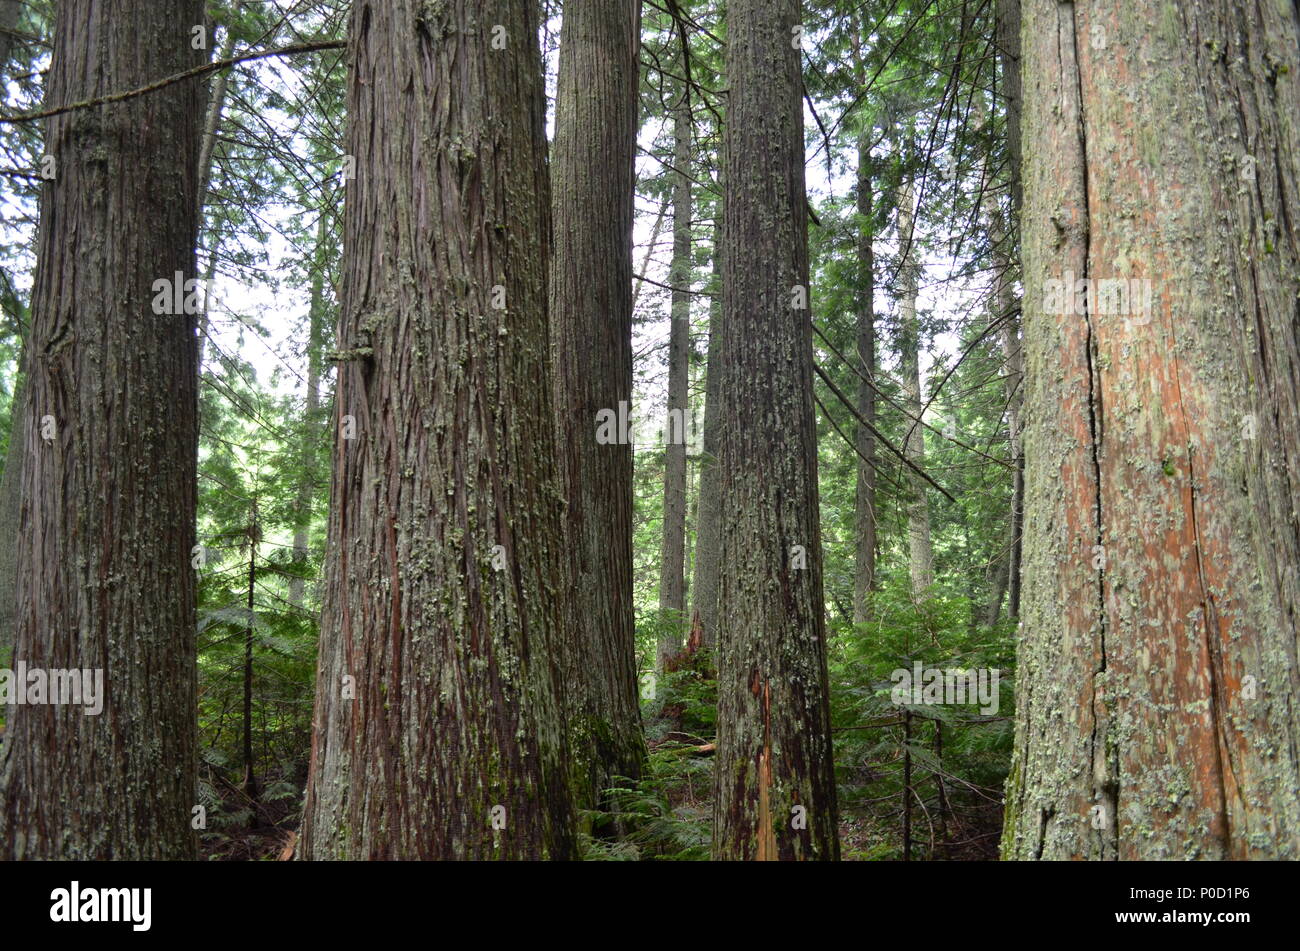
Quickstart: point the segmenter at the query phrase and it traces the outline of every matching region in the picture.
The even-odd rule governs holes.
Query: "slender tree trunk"
[[[1013,466],[1010,523],[1008,527],[1007,564],[1004,575],[1008,592],[1008,614],[1014,618],[1019,616],[1023,530],[1024,494],[1024,461],[1022,427],[1024,380],[1024,360],[1019,320],[1012,276],[1013,264],[1010,232],[996,225],[989,232],[995,249],[994,266],[997,272],[995,295],[996,313],[1002,321],[999,335],[1006,363],[1005,385],[1008,425],[1009,455]],[[993,603],[991,623],[996,622],[1001,597]]]
[[[876,421],[876,390],[866,381],[875,379],[874,263],[871,224],[873,213],[870,136],[864,132],[858,143],[858,210],[861,220],[858,236],[859,293],[857,311],[857,354],[862,375],[858,387],[858,412],[861,418],[856,427],[855,438],[857,449],[855,500],[855,575],[853,609],[854,624],[862,624],[870,619],[870,597],[875,585],[875,559],[877,540],[877,526],[875,506],[876,462],[876,444],[872,432],[862,421],[874,425]]]
[[[910,863],[912,839],[911,831],[912,823],[912,767],[911,750],[912,728],[912,712],[906,709],[903,714],[903,782],[901,791],[902,823],[902,860]]]
[[[687,422],[689,410],[689,338],[690,296],[688,291],[692,275],[692,206],[689,170],[691,151],[691,118],[686,97],[684,93],[674,116],[674,143],[673,252],[670,266],[671,318],[668,365],[667,421],[665,428],[665,478],[659,603],[662,621],[656,667],[662,672],[666,660],[681,649],[681,637],[685,608],[685,547],[687,500]]]
[[[646,272],[657,248],[663,225],[671,200],[666,200],[661,203],[651,232],[649,241],[644,252],[640,269],[634,276],[635,280],[631,310],[635,314],[645,282]]]
[[[638,701],[634,622],[632,550],[633,470],[632,446],[625,443],[601,445],[594,440],[596,415],[632,401],[632,236],[640,10],[639,0],[568,0],[562,27],[555,141],[552,158],[555,249],[551,270],[551,332],[560,483],[567,506],[567,586],[577,593],[563,643],[564,677],[569,689],[567,711],[574,794],[581,808],[595,808],[613,776],[639,777],[645,752]]]
[[[899,269],[900,334],[899,340],[903,389],[902,404],[905,410],[907,431],[904,446],[905,457],[919,468],[925,468],[924,427],[920,421],[923,407],[920,372],[920,327],[917,312],[917,256],[914,231],[913,187],[910,180],[902,182],[898,194],[898,238],[901,257]],[[929,512],[924,480],[909,471],[909,498],[907,504],[911,587],[914,599],[923,600],[933,583],[933,561]]]
[[[292,559],[298,573],[290,579],[287,599],[294,608],[304,608],[306,590],[305,567],[310,555],[309,545],[315,495],[318,477],[317,454],[323,427],[320,422],[320,398],[323,338],[326,315],[325,281],[326,265],[319,252],[315,257],[311,286],[308,320],[306,399],[303,417],[303,435],[299,450],[301,472],[296,494],[294,511],[295,521]],[[318,222],[316,245],[318,250],[324,246],[328,234],[329,218],[322,212]]]
[[[228,93],[229,70],[220,70],[212,79],[200,146],[198,165],[198,186],[200,247],[205,236],[211,240],[205,268],[203,305],[198,324],[198,341],[197,372],[201,378],[210,323],[210,307],[213,285],[216,274],[217,251],[220,245],[220,235],[216,231],[205,235],[206,221],[205,213],[216,153],[215,149]],[[217,55],[219,59],[230,58],[234,45],[233,34],[227,30],[224,42]]]
[[[14,48],[19,42],[15,32],[20,22],[24,5],[24,0],[0,0],[0,65],[1,75],[7,76],[10,72],[10,57]]]
[[[937,836],[941,847],[946,845],[948,821],[951,810],[943,769],[943,732],[944,720],[937,718],[932,719],[934,730],[933,748],[936,766],[934,773],[937,789]]]
[[[702,643],[710,647],[716,645],[721,521],[720,500],[720,474],[717,462],[720,438],[721,369],[719,360],[720,356],[721,300],[719,276],[721,261],[721,220],[714,225],[714,265],[713,297],[710,303],[709,336],[706,364],[705,403],[700,463],[695,575],[693,589],[694,623],[699,625]]]
[[[253,652],[255,637],[255,607],[257,544],[259,530],[256,506],[254,506],[249,531],[249,554],[247,604],[248,622],[245,634],[243,670],[243,732],[242,737],[244,768],[243,791],[253,803],[255,808],[259,795],[259,789],[255,773],[253,747],[253,695],[254,689]]]
[[[11,403],[10,430],[3,473],[0,477],[0,663],[4,662],[13,643],[16,614],[15,586],[17,542],[20,516],[22,459],[25,453],[25,339],[20,343],[15,386]],[[22,0],[0,0],[0,76],[10,75],[10,58],[18,44],[14,33],[21,19],[24,4]],[[14,325],[16,335],[22,335],[21,322],[15,315]]]
[[[812,372],[800,55],[791,38],[801,21],[799,0],[732,0],[728,9],[727,73],[731,85],[724,136],[723,325],[721,336],[721,412],[724,420],[746,420],[746,425],[723,425],[719,459],[723,520],[719,607],[718,760],[715,782],[713,853],[720,859],[838,859],[836,796],[830,741]]]
[[[1079,4],[1025,0],[1026,163],[1024,228],[1026,393],[1025,593],[1016,687],[1016,746],[1007,791],[1004,854],[1013,858],[1300,859],[1300,670],[1296,657],[1296,618],[1300,613],[1300,341],[1297,336],[1300,223],[1293,211],[1300,184],[1300,71],[1280,69],[1300,48],[1300,25],[1293,5],[1190,0],[1152,18],[1144,8],[1116,0]],[[1138,281],[1124,308],[1115,283],[1076,290],[1075,281]]]
[[[1001,90],[1005,112],[1013,217],[1018,223],[1022,204],[1022,148],[1021,131],[1023,108],[1021,57],[1021,0],[995,0],[995,21],[996,41],[1002,74]]]
[[[21,510],[22,465],[26,452],[26,345],[24,341],[20,351],[18,373],[11,404],[10,432],[4,471],[0,478],[0,546],[0,664],[7,658],[9,649],[13,646],[17,613],[16,589],[17,569],[17,555]]]
[[[211,180],[217,138],[219,133],[229,86],[229,70],[220,70],[213,77],[210,90],[202,135],[198,166],[200,179],[199,184],[199,197],[201,208],[206,204],[208,191]],[[217,54],[219,60],[227,59],[232,55],[234,44],[233,34],[227,29],[222,46]]]
[[[1019,264],[1018,224],[1022,217],[1022,151],[1021,132],[1023,105],[1021,69],[1021,0],[997,0],[995,14],[1008,142],[1011,211],[1001,244],[1005,244],[1006,268],[999,268],[999,313],[1004,319],[1000,335],[1007,364],[1007,382],[1011,456],[1014,466],[1008,571],[1008,614],[1013,618],[1019,616],[1023,543],[1024,486],[1024,462],[1021,413],[1023,402],[1024,359],[1021,341],[1021,317],[1012,314],[1018,305],[1010,272],[1012,264]]]
[[[1012,595],[1009,614],[1014,618],[1018,608],[1021,526],[1023,503],[1023,476],[1021,446],[1021,413],[1023,362],[1014,290],[1013,259],[1014,248],[1012,231],[1006,225],[995,179],[996,158],[991,154],[986,157],[981,214],[990,245],[994,277],[989,299],[988,309],[992,320],[998,322],[998,334],[1005,360],[1005,399],[1008,424],[1008,452],[1013,470],[1011,499],[1006,541],[995,563],[993,588],[983,619],[986,625],[996,624],[1000,613],[1003,596],[1011,589]],[[975,98],[974,116],[978,125],[983,126],[989,115],[982,98]]]
[[[16,660],[35,668],[102,670],[102,713],[88,716],[81,704],[14,706],[0,763],[0,857],[35,859],[187,859],[196,853],[190,813],[196,796],[195,581],[190,562],[195,541],[197,422],[195,319],[192,313],[159,313],[155,281],[194,280],[202,85],[178,82],[146,96],[55,116],[46,127],[47,152],[57,158],[56,179],[44,185],[28,356],[22,519],[18,555]],[[201,64],[202,52],[191,49],[190,28],[204,21],[199,0],[65,0],[59,7],[46,100],[52,107],[141,86]]]
[[[866,623],[871,617],[870,597],[875,585],[877,530],[875,503],[876,469],[876,439],[867,424],[876,424],[876,391],[868,382],[876,379],[874,294],[875,287],[873,236],[873,159],[870,152],[871,132],[863,129],[857,144],[857,208],[860,218],[857,240],[859,278],[856,320],[856,341],[861,376],[858,387],[857,410],[859,418],[855,428],[856,466],[854,535],[855,545],[855,574],[853,604],[854,624]],[[865,25],[855,27],[853,38],[854,75],[859,86],[865,85],[866,78],[861,39]]]
[[[336,443],[312,754],[299,855],[309,859],[570,858],[574,840],[558,670],[565,599],[561,512],[558,504],[546,296],[550,227],[542,76],[534,2],[506,0],[489,20],[473,0],[355,0],[350,20],[349,151],[359,163],[345,205]]]

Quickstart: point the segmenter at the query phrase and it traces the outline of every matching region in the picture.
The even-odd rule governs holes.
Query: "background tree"
[[[555,246],[551,264],[550,312],[560,485],[567,504],[565,523],[572,616],[562,639],[565,681],[570,687],[567,713],[575,795],[583,808],[594,808],[614,776],[638,778],[645,754],[637,695],[632,564],[633,445],[627,443],[599,444],[595,438],[598,413],[632,405],[632,265],[636,135],[639,117],[637,49],[640,24],[640,0],[568,0],[561,38],[555,140],[551,161]]]
[[[724,138],[723,312],[721,414],[746,425],[725,425],[720,446],[722,533],[719,608],[718,759],[726,765],[716,776],[713,851],[718,859],[838,859],[835,790],[829,733],[814,421],[799,47],[800,10],[798,0],[731,0],[728,7],[727,72],[730,90]]]

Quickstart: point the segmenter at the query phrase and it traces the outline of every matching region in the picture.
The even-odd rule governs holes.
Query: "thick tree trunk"
[[[1025,0],[1025,156],[1026,531],[1015,754],[1008,784],[1004,853],[1014,858],[1300,858],[1300,705],[1295,622],[1300,609],[1300,341],[1297,337],[1300,222],[1293,213],[1300,187],[1300,72],[1293,68],[1300,30],[1292,5],[1190,0],[1152,17],[1143,6],[1112,0],[1084,5]],[[1113,286],[1075,302],[1074,280],[1149,280],[1150,301],[1119,315]]]
[[[689,410],[689,338],[690,296],[688,291],[692,274],[692,204],[689,171],[691,152],[691,119],[684,94],[674,112],[674,144],[673,251],[670,265],[671,313],[668,367],[668,393],[665,432],[665,477],[659,602],[661,623],[656,669],[662,671],[666,660],[680,650],[685,606],[685,549],[687,498],[687,422]]]
[[[557,659],[565,598],[561,516],[556,483],[546,293],[549,256],[549,189],[545,162],[544,105],[535,3],[509,0],[488,20],[472,0],[431,5],[413,0],[356,0],[351,12],[348,143],[359,165],[346,200],[335,459],[312,755],[301,842],[303,858],[412,859],[568,858],[574,849]]]
[[[800,62],[800,50],[790,41],[801,15],[799,0],[732,0],[728,9],[727,71],[730,91],[724,138],[723,323],[721,338],[721,412],[725,420],[745,420],[747,424],[723,426],[719,460],[723,522],[719,607],[718,766],[716,771],[713,852],[720,859],[837,859],[836,795],[830,742],[812,373]]]
[[[101,669],[104,689],[102,713],[88,716],[81,704],[12,707],[0,771],[0,856],[9,858],[184,859],[196,854],[190,813],[195,801],[195,583],[190,561],[195,542],[197,406],[195,319],[192,314],[155,312],[155,280],[195,279],[198,159],[204,88],[197,83],[180,83],[112,105],[68,112],[48,121],[46,151],[57,159],[57,178],[43,189],[28,357],[22,516],[18,556],[16,660],[35,668]],[[66,104],[143,85],[201,64],[203,54],[191,48],[190,28],[204,22],[200,0],[68,0],[60,4],[46,98],[49,105]]]
[[[875,585],[875,560],[877,540],[877,526],[875,505],[876,465],[876,441],[868,426],[876,423],[876,393],[869,381],[875,379],[874,254],[872,245],[873,187],[871,169],[870,136],[864,133],[858,142],[858,211],[861,218],[858,237],[859,292],[856,319],[856,342],[860,374],[857,398],[859,419],[855,432],[857,454],[855,496],[855,576],[853,606],[853,623],[862,624],[871,619],[870,597]]]
[[[632,550],[633,460],[631,444],[598,444],[594,438],[596,415],[632,401],[632,236],[640,10],[640,0],[568,0],[562,26],[555,141],[552,160],[555,249],[551,270],[551,331],[560,487],[567,506],[567,586],[577,593],[562,644],[574,794],[581,808],[594,808],[613,776],[639,777],[645,752],[638,701],[634,622]]]
[[[917,273],[913,207],[914,193],[911,181],[907,179],[899,187],[897,230],[901,257],[898,271],[900,318],[899,346],[902,381],[902,401],[907,429],[904,445],[905,457],[919,469],[925,468],[924,429],[921,418],[923,408],[920,371],[920,327],[917,312]],[[913,597],[918,601],[926,597],[934,581],[930,520],[925,481],[912,471],[908,471],[909,497],[907,503],[910,578]]]

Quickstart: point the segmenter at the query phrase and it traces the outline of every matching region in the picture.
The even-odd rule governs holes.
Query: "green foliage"
[[[611,840],[588,836],[584,838],[584,858],[588,860],[657,860],[680,861],[705,860],[709,857],[712,801],[712,759],[691,755],[696,746],[680,743],[667,743],[651,751],[644,776],[637,782],[625,782],[607,790],[608,810],[592,814],[594,832],[621,830],[621,836]]]

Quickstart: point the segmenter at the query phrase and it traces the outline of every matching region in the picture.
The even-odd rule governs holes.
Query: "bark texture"
[[[699,464],[699,493],[696,547],[692,593],[694,608],[693,624],[699,624],[702,643],[710,647],[716,645],[721,521],[720,500],[720,474],[717,463],[721,428],[720,403],[721,301],[718,275],[721,265],[721,243],[715,239],[714,258],[715,276],[711,292],[715,294],[710,303],[709,338],[706,362],[705,403],[702,438],[702,452]],[[716,235],[721,236],[721,221],[716,221],[714,231]]]
[[[902,401],[907,429],[903,447],[906,458],[918,469],[924,469],[925,459],[923,413],[920,367],[920,325],[917,313],[917,286],[918,282],[917,251],[914,241],[914,190],[911,180],[904,180],[899,189],[897,229],[901,256],[898,269],[900,321],[899,334],[900,370],[902,378]],[[925,481],[913,470],[909,470],[907,509],[909,550],[909,569],[913,598],[918,601],[925,598],[934,581],[931,529]]]
[[[300,477],[294,502],[295,524],[293,540],[292,560],[298,572],[303,573],[310,556],[310,536],[313,517],[313,505],[318,479],[318,447],[325,424],[321,417],[322,350],[328,309],[325,284],[328,266],[321,252],[328,246],[329,218],[322,212],[318,224],[316,242],[316,260],[313,265],[308,318],[307,371],[302,440],[299,447]],[[288,601],[294,608],[303,609],[306,600],[307,578],[301,574],[291,578],[288,587]]]
[[[1004,853],[1014,858],[1300,858],[1300,669],[1297,665],[1297,611],[1300,607],[1300,217],[1300,72],[1294,67],[1300,34],[1295,5],[1198,0],[1157,8],[1111,0],[1086,4],[1025,0],[1025,156],[1026,532],[1015,755],[1008,784]],[[1080,314],[1060,314],[1045,282],[1069,278],[1150,280],[1150,308],[1128,316],[1105,312],[1101,293]]]
[[[668,369],[668,394],[665,433],[665,478],[659,602],[662,623],[655,669],[662,671],[666,661],[680,650],[685,607],[685,557],[687,502],[687,425],[689,409],[689,385],[690,286],[692,274],[692,201],[689,171],[691,152],[691,114],[684,94],[676,108],[674,122],[673,250],[670,266],[671,310]]]
[[[571,857],[574,838],[557,670],[563,599],[561,504],[556,485],[546,292],[549,255],[549,188],[545,163],[544,102],[535,3],[507,0],[488,18],[474,1],[357,0],[351,12],[348,144],[358,166],[346,200],[335,455],[313,746],[300,849],[306,859],[559,859]]]
[[[812,383],[812,330],[807,299],[808,257],[799,48],[790,41],[801,15],[799,0],[732,0],[728,8],[727,72],[730,90],[724,138],[723,179],[725,185],[721,413],[736,424],[723,426],[720,450],[722,537],[719,609],[718,749],[716,770],[713,853],[719,859],[837,859],[836,799],[830,743]]]
[[[1024,358],[1021,337],[1022,318],[1017,309],[1012,272],[1020,262],[1018,225],[1021,220],[1023,199],[1021,134],[1023,107],[1020,30],[1021,22],[1020,0],[997,0],[995,16],[1008,147],[1008,175],[1011,197],[1011,213],[1001,234],[992,236],[994,249],[1003,248],[1001,256],[1006,265],[994,260],[999,275],[996,294],[1003,323],[1000,332],[1006,363],[1010,453],[1014,467],[1007,573],[1009,615],[1018,618],[1021,595],[1024,495],[1024,463],[1022,429]]]
[[[872,245],[873,189],[870,136],[864,133],[858,142],[858,166],[857,175],[859,226],[857,246],[860,283],[856,319],[856,344],[860,375],[857,397],[858,422],[854,433],[857,453],[855,491],[855,576],[853,602],[853,618],[855,625],[870,621],[870,597],[875,585],[875,560],[877,541],[877,525],[875,505],[876,467],[876,442],[870,427],[876,425],[876,393],[871,381],[876,379],[874,292],[874,254]]]
[[[573,615],[563,636],[564,678],[569,690],[566,715],[575,795],[581,807],[594,808],[612,776],[639,777],[645,752],[638,701],[634,622],[632,549],[633,459],[630,444],[599,445],[594,438],[597,413],[632,401],[632,236],[640,10],[640,0],[568,0],[562,25],[555,142],[551,160],[555,246],[551,269],[551,332],[560,484],[567,507],[567,560]]]
[[[10,434],[3,473],[0,477],[0,552],[0,664],[5,662],[14,643],[17,612],[16,607],[17,553],[21,513],[22,466],[25,455],[26,420],[25,416],[26,394],[25,376],[19,372],[11,404]],[[19,359],[20,370],[26,365],[24,341]]]
[[[25,705],[11,708],[0,768],[0,857],[24,859],[187,859],[196,854],[190,814],[195,801],[195,580],[190,561],[195,539],[197,424],[197,354],[194,315],[154,313],[155,280],[194,279],[198,210],[198,157],[204,101],[202,84],[183,83],[112,105],[73,111],[48,120],[46,150],[57,159],[57,178],[44,186],[27,364],[21,528],[18,548],[16,660],[37,668],[103,669],[103,713],[87,716],[82,705]],[[190,27],[204,22],[200,0],[69,0],[59,5],[46,103],[55,106],[140,86],[201,64],[204,53],[191,49]]]

